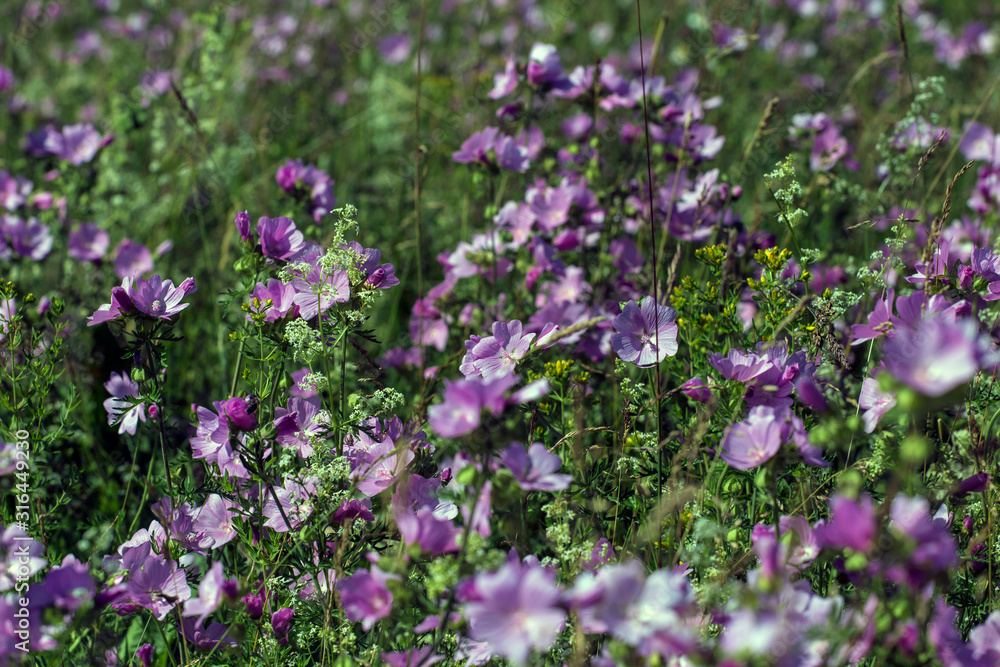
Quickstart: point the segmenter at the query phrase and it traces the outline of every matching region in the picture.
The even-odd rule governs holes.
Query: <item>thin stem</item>
[[[158,621],[155,624],[157,627],[166,646],[169,646],[162,624]],[[174,657],[171,651],[167,650],[166,653],[170,659],[171,665],[177,666],[177,662]],[[178,632],[182,634],[181,628],[178,628]]]
[[[415,103],[414,107],[415,129],[414,199],[414,209],[417,255],[417,292],[420,298],[424,297],[422,263],[424,257],[422,239],[420,202],[421,198],[420,169],[420,156],[421,152],[420,137],[420,104],[422,81],[422,52],[424,41],[426,18],[426,0],[422,0],[421,7],[417,57],[417,73]],[[424,384],[425,356],[421,350],[419,368],[419,379],[422,396]],[[417,312],[418,322],[418,345],[422,345],[423,333],[423,311],[421,307]]]
[[[654,340],[656,344],[656,353],[659,357],[658,285],[657,266],[658,262],[657,253],[653,191],[653,180],[646,95],[645,67],[642,37],[640,1],[636,0],[636,5],[639,39],[640,62],[643,105],[643,115],[646,145],[647,172],[650,213],[650,230],[651,248],[653,253],[652,272],[652,297],[654,301]],[[662,448],[661,421],[661,402],[659,398],[661,381],[659,362],[654,365],[655,373],[656,421],[657,443],[658,450]],[[662,567],[662,541],[657,539],[657,568]],[[662,498],[663,491],[661,474],[658,473],[659,494]],[[661,457],[658,465],[663,462]]]
[[[489,468],[490,451],[488,448],[483,459],[483,469],[481,478],[477,479],[477,483],[469,514],[466,529],[464,533],[458,556],[458,563],[460,568],[466,555],[476,509],[486,481]],[[448,622],[456,601],[457,587],[452,587],[438,626],[432,648],[424,659],[414,667],[421,667],[426,659],[434,654],[444,635]]]
[[[178,633],[181,639],[182,653],[185,666],[190,663],[190,658],[187,639],[183,632],[183,620],[180,605],[174,607],[175,614],[178,622]]]
[[[161,407],[160,414],[157,415],[161,453],[164,462],[168,491],[171,497],[175,496],[172,483],[171,474],[166,448],[165,421],[165,416]],[[161,403],[164,401],[159,381],[157,366],[154,359],[153,350],[148,338],[144,342],[148,357],[148,362],[157,396],[160,398]]]
[[[341,405],[341,424],[346,419],[347,411],[346,376],[347,350],[348,342],[346,330],[342,344],[342,351],[340,381]],[[342,436],[338,438],[338,447],[342,449]]]

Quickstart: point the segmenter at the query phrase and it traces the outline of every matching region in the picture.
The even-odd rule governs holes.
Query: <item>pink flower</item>
[[[509,322],[494,322],[492,326],[493,335],[481,339],[470,349],[469,354],[472,358],[471,367],[486,380],[490,380],[507,376],[513,374],[517,364],[527,353],[535,334],[524,334],[520,319]]]
[[[878,423],[887,412],[896,405],[896,398],[894,394],[881,391],[879,381],[872,378],[865,378],[859,398],[859,406],[865,411],[862,416],[865,426],[865,433],[873,433]]]
[[[674,321],[677,312],[667,306],[657,305],[652,298],[647,296],[637,305],[635,301],[629,301],[612,323],[617,333],[611,334],[611,344],[622,361],[634,363],[641,368],[650,367],[677,353],[677,335],[678,327]]]
[[[347,618],[352,621],[361,621],[363,629],[367,632],[375,623],[388,615],[392,609],[393,595],[385,583],[392,579],[399,579],[399,575],[387,574],[373,564],[370,571],[358,570],[348,578],[339,580],[336,585],[340,592],[341,600]]]

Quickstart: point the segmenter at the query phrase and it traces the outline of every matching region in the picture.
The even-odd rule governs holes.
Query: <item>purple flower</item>
[[[444,657],[436,654],[430,654],[434,646],[422,646],[424,647],[414,648],[404,652],[396,652],[392,653],[386,652],[381,653],[382,660],[390,667],[428,667],[444,659]]]
[[[1000,664],[1000,612],[995,611],[987,617],[983,624],[972,629],[969,635],[969,644],[976,658],[985,663],[989,660],[994,664]]]
[[[317,266],[306,278],[295,278],[291,284],[296,293],[293,299],[294,303],[299,307],[301,317],[307,320],[311,320],[321,313],[325,312],[337,303],[343,303],[349,300],[351,296],[348,273],[343,270],[336,270],[329,273]]]
[[[500,135],[497,140],[494,149],[498,165],[504,169],[521,173],[525,172],[528,168],[530,164],[530,160],[528,156],[528,149],[519,145],[512,137],[505,135]]]
[[[254,620],[259,619],[262,615],[267,596],[266,591],[262,581],[256,592],[249,593],[240,600],[245,603],[248,615]]]
[[[465,375],[480,374],[486,381],[507,376],[513,374],[517,361],[521,360],[527,353],[535,334],[523,334],[522,324],[520,320],[513,320],[509,322],[494,322],[492,326],[493,335],[480,339],[469,351],[471,371]]]
[[[263,322],[276,322],[288,316],[293,318],[299,315],[299,307],[293,302],[297,293],[294,287],[279,280],[271,278],[266,284],[258,283],[255,287],[252,296],[260,306],[259,310],[252,299],[250,303],[246,320],[252,321],[252,315],[262,312],[266,312]],[[271,307],[265,309],[266,304],[269,299],[272,303]]]
[[[630,300],[622,310],[621,314],[614,318],[613,325],[617,333],[611,334],[611,343],[619,357],[626,362],[631,362],[642,368],[650,367],[677,353],[677,335],[678,327],[674,321],[677,312],[667,306],[658,306],[652,298],[648,296],[643,298],[639,305]]]
[[[453,153],[452,160],[458,163],[471,163],[478,162],[489,166],[490,162],[488,154],[495,146],[499,132],[497,128],[489,126],[475,133],[461,145],[460,150]]]
[[[252,237],[250,225],[251,222],[250,217],[247,211],[238,212],[235,216],[234,221],[241,238],[244,242],[248,242],[252,241]]]
[[[747,385],[745,400],[749,406],[791,407],[793,403],[792,395],[797,379],[811,376],[815,370],[815,365],[810,362],[804,350],[789,355],[785,341],[770,344],[762,341],[758,344],[756,353],[731,350],[726,358],[716,354],[709,355],[709,362],[728,379],[735,379]]]
[[[914,547],[909,556],[905,575],[898,575],[892,577],[920,588],[938,572],[942,572],[958,564],[958,556],[955,544],[948,527],[947,508],[943,506],[936,516],[931,516],[928,502],[925,498],[897,495],[893,500],[890,512],[890,528]]]
[[[207,651],[213,651],[219,646],[235,647],[239,644],[228,632],[226,626],[218,622],[213,623],[205,629],[192,618],[187,618],[182,620],[181,631],[186,639],[200,649]]]
[[[517,73],[515,60],[512,55],[507,59],[503,73],[494,74],[494,87],[488,94],[490,98],[495,100],[505,97],[514,91],[517,85]]]
[[[193,528],[201,537],[201,542],[204,547],[214,549],[222,547],[236,537],[237,533],[232,520],[234,514],[231,510],[236,507],[235,503],[226,500],[217,494],[210,494],[193,519]]]
[[[134,242],[127,238],[122,240],[116,248],[114,261],[115,271],[119,278],[134,277],[150,272],[154,269],[151,253],[146,246]]]
[[[487,410],[494,415],[498,415],[504,408],[506,404],[503,394],[517,382],[518,377],[511,375],[488,381],[475,377],[455,382],[445,381],[444,401],[429,408],[428,413],[430,425],[441,437],[454,438],[469,433],[479,426],[483,409]]]
[[[25,220],[15,216],[5,215],[0,218],[0,249],[7,243],[19,256],[38,261],[44,259],[51,251],[53,243],[53,238],[49,231],[48,226],[42,224],[34,217]]]
[[[969,493],[979,493],[985,491],[992,477],[987,473],[981,472],[968,477],[953,487],[952,494],[958,497],[961,497]]]
[[[4,299],[0,298],[0,341],[4,341],[5,335],[9,332],[9,327],[17,313],[17,305],[15,299]]]
[[[68,162],[74,166],[78,166],[91,161],[99,150],[110,142],[112,137],[102,137],[91,124],[78,124],[64,127],[60,132],[50,133],[46,138],[44,148],[48,153]]]
[[[243,431],[250,431],[257,427],[256,417],[250,409],[247,400],[241,397],[233,397],[222,402],[223,408],[232,425],[237,429]]]
[[[529,231],[532,223],[537,222],[539,227],[547,233],[551,233],[568,221],[570,208],[573,204],[572,189],[564,186],[549,187],[540,179],[536,184],[526,190],[525,202],[529,205],[527,211],[521,213],[522,224],[526,224]],[[527,218],[527,213],[533,214]]]
[[[306,246],[303,233],[297,230],[295,224],[290,218],[282,216],[277,218],[260,217],[257,224],[257,231],[264,256],[280,260],[287,260],[300,251]]]
[[[305,398],[316,396],[317,392],[311,388],[303,389],[300,385],[306,377],[311,374],[311,370],[307,367],[304,367],[290,374],[295,385],[289,389],[289,393],[294,396]]]
[[[878,423],[887,412],[896,405],[896,398],[894,394],[881,391],[879,381],[872,378],[866,378],[863,383],[859,399],[859,407],[865,411],[862,416],[865,426],[865,433],[873,433]]]
[[[313,453],[313,440],[327,437],[330,430],[330,425],[320,408],[320,402],[318,398],[309,398],[293,397],[288,400],[287,407],[277,407],[273,423],[277,430],[276,439],[283,447],[296,449],[302,458],[307,458]]]
[[[53,596],[52,602],[54,606],[67,611],[74,612],[86,602],[94,598],[96,591],[96,584],[90,575],[88,565],[77,560],[71,553],[64,557],[60,565],[52,569],[47,575],[44,583],[46,591]]]
[[[112,372],[110,380],[103,385],[112,396],[104,401],[104,407],[108,415],[108,425],[119,424],[118,434],[127,433],[135,436],[138,421],[146,422],[146,407],[144,402],[125,400],[130,397],[139,398],[139,384],[126,375]]]
[[[375,496],[389,488],[400,476],[416,455],[407,448],[399,451],[391,439],[387,438],[381,442],[375,444],[367,450],[356,448],[351,455],[352,472],[351,477],[357,481],[357,488],[360,493],[370,497]]]
[[[821,547],[818,542],[813,528],[804,517],[796,516],[782,516],[779,521],[780,532],[783,536],[791,531],[793,538],[787,561],[790,565],[801,567],[808,566],[817,556]],[[773,535],[773,528],[769,526],[765,528]]]
[[[176,562],[168,562],[162,556],[150,555],[142,562],[141,567],[130,569],[127,590],[127,595],[131,602],[152,612],[157,619],[162,621],[176,605],[190,598],[191,593],[187,584],[185,572],[177,567]],[[148,542],[146,548],[148,554]]]
[[[572,475],[556,474],[562,462],[559,456],[550,453],[542,443],[533,443],[526,452],[522,444],[514,442],[499,455],[501,459],[511,472],[523,490],[558,491],[566,489],[572,480]]]
[[[222,562],[216,561],[205,575],[199,585],[198,590],[198,597],[189,599],[184,603],[183,616],[198,616],[197,623],[203,625],[206,618],[220,606],[225,596],[225,591],[227,587],[230,591],[237,590],[235,582],[227,582],[224,577]]]
[[[363,521],[374,521],[374,515],[371,511],[371,500],[368,498],[347,500],[336,510],[331,518],[332,522],[341,524],[345,523],[348,519],[357,519]]]
[[[291,621],[294,611],[294,607],[285,607],[273,613],[271,619],[272,630],[275,637],[279,639],[280,644],[287,643],[287,635],[291,625]]]
[[[555,581],[554,573],[537,565],[520,563],[515,560],[510,560],[496,572],[478,574],[474,580],[474,598],[464,604],[463,615],[468,619],[471,639],[485,641],[494,653],[508,658],[516,664],[525,664],[532,649],[544,650],[551,646],[565,625],[566,613],[561,606],[561,592]]]
[[[752,409],[745,420],[729,427],[723,437],[721,458],[734,468],[741,470],[750,470],[770,460],[779,450],[783,441],[782,424],[777,417],[775,409],[767,406],[757,406]]]
[[[13,176],[6,170],[0,170],[0,204],[9,211],[13,211],[24,204],[33,189],[33,184],[28,180],[22,177],[17,176]]]
[[[609,539],[602,537],[595,542],[588,558],[585,559],[582,565],[585,571],[593,574],[603,566],[613,561],[617,557]]]
[[[422,552],[428,553],[433,556],[449,553],[455,553],[459,551],[458,539],[462,531],[448,519],[436,515],[434,511],[428,507],[423,507],[414,511],[408,508],[395,511],[394,517],[404,543],[408,545],[418,544]]]
[[[290,481],[286,481],[283,487],[273,487],[274,495],[269,493],[262,512],[267,519],[264,525],[279,533],[298,529],[313,513],[313,503],[312,499],[316,492],[314,481],[308,481],[304,484],[300,484]],[[277,496],[277,503],[273,497]]]
[[[474,530],[484,537],[488,537],[493,533],[490,525],[491,509],[492,481],[486,481],[476,499],[471,498],[460,508],[467,530]]]
[[[227,474],[235,478],[249,479],[249,473],[242,464],[238,452],[234,451],[230,438],[229,422],[225,414],[225,410],[221,402],[213,402],[214,411],[198,406],[191,406],[198,418],[195,436],[190,441],[194,458],[205,459],[208,464],[215,463],[223,474]],[[231,434],[238,438],[237,433]]]
[[[378,49],[383,58],[390,64],[399,64],[404,62],[409,58],[411,47],[411,41],[409,36],[405,33],[401,33],[387,36],[379,41],[378,45]]]
[[[711,377],[708,385],[699,377],[693,377],[681,386],[682,393],[693,400],[702,403],[708,403],[712,396],[711,387]]]
[[[400,579],[398,575],[386,573],[373,564],[370,571],[359,569],[346,579],[342,579],[336,584],[340,593],[342,606],[348,619],[352,621],[361,621],[363,629],[367,632],[375,623],[388,615],[392,609],[393,595],[386,585],[387,580]]]
[[[939,397],[968,382],[983,368],[991,367],[996,364],[996,354],[991,350],[988,339],[980,334],[976,322],[969,320],[950,323],[944,317],[932,315],[920,320],[915,329],[903,328],[896,329],[896,335],[883,345],[884,362],[887,370],[899,381],[926,396]]]
[[[115,320],[121,317],[128,316],[135,314],[135,307],[128,292],[131,287],[131,278],[124,278],[121,286],[117,286],[112,289],[111,302],[100,306],[88,319],[88,326],[93,326],[105,322]]]
[[[143,667],[150,667],[155,649],[152,644],[146,643],[139,647],[136,651],[135,655],[140,661]]]
[[[46,567],[47,562],[44,556],[45,550],[42,544],[29,537],[24,529],[16,524],[9,524],[0,535],[0,591],[7,591],[15,587],[16,578],[30,577],[39,572]]]
[[[871,340],[879,338],[888,333],[892,333],[893,325],[891,320],[894,297],[894,290],[889,290],[886,298],[878,300],[873,311],[868,316],[868,322],[864,325],[852,325],[851,345],[858,345]]]
[[[164,280],[158,275],[154,275],[147,281],[143,279],[136,279],[128,290],[132,303],[138,311],[152,318],[168,320],[191,304],[181,303],[183,298],[197,291],[193,278],[187,278],[176,288],[171,280]]]
[[[979,123],[971,123],[966,127],[965,135],[960,144],[959,148],[967,160],[983,161],[993,166],[1000,166],[1000,137],[996,136],[990,128]]]
[[[745,352],[734,348],[730,350],[725,357],[718,353],[709,354],[709,363],[722,374],[725,379],[748,383],[766,371],[770,365],[768,360],[760,357],[752,352]]]
[[[308,196],[311,204],[311,214],[318,223],[336,204],[336,199],[333,193],[334,182],[326,172],[313,165],[306,165],[300,160],[288,159],[285,165],[279,168],[276,173],[276,181],[286,192]]]
[[[682,654],[695,646],[695,638],[684,619],[694,607],[694,592],[684,571],[667,569],[657,571],[647,578],[642,564],[634,560],[624,564],[608,564],[595,575],[587,573],[579,577],[572,593],[573,605],[578,611],[583,631],[590,634],[607,633],[631,646],[638,648],[643,655],[650,656],[654,653],[661,653],[665,656]]]
[[[563,76],[563,70],[558,53],[555,46],[547,44],[535,43],[530,51],[527,69],[527,78],[530,85],[546,89],[567,89],[571,85],[569,79]]]
[[[78,227],[71,231],[69,237],[69,256],[83,262],[99,262],[107,251],[110,243],[109,235],[106,231],[98,229],[97,223],[83,223]]]
[[[819,387],[811,376],[806,375],[798,378],[795,384],[795,393],[797,398],[804,404],[808,406],[815,411],[821,413],[825,412],[828,406],[826,399]]]
[[[373,287],[380,289],[386,289],[398,285],[400,281],[394,274],[394,265],[387,263],[379,264],[381,257],[381,251],[377,249],[364,248],[358,243],[353,241],[340,247],[351,249],[361,258],[357,266],[366,277],[365,282]]]
[[[0,66],[0,92],[4,92],[13,88],[15,77],[12,71],[3,66]]]
[[[873,546],[878,528],[874,511],[873,501],[870,496],[863,495],[858,502],[838,494],[830,498],[831,517],[825,525],[816,527],[815,532],[817,541],[821,547],[848,548],[858,552],[866,552]]]
[[[721,458],[735,468],[745,470],[753,468],[767,461],[776,454],[782,443],[792,442],[805,463],[822,467],[826,467],[830,464],[823,460],[821,450],[810,443],[802,420],[787,407],[762,406],[754,406],[745,420],[731,426],[723,437]]]

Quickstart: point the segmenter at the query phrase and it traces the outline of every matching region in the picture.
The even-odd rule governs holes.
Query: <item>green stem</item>
[[[165,420],[164,407],[160,406],[159,413],[157,416],[161,454],[164,462],[167,484],[169,494],[173,497],[174,493],[166,447]],[[161,403],[165,402],[160,386],[157,367],[153,353],[154,352],[148,338],[144,341],[148,357],[148,363],[150,368],[156,394],[159,398]]]

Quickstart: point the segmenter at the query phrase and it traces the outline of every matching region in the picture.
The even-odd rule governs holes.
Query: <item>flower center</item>
[[[165,308],[165,304],[162,300],[156,299],[158,300],[154,300],[150,306],[150,311],[155,314],[163,312]]]

